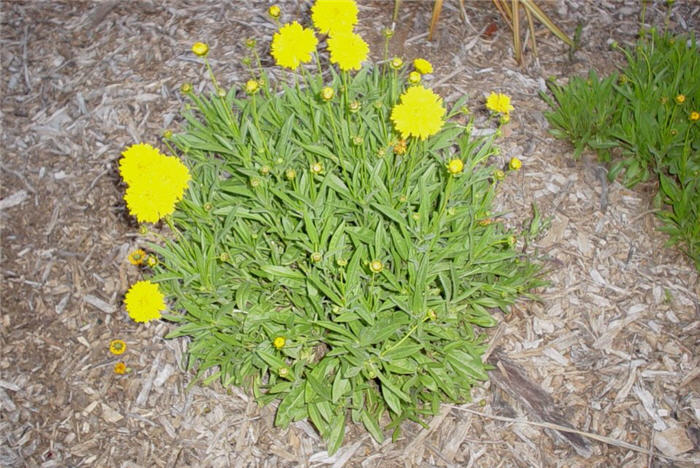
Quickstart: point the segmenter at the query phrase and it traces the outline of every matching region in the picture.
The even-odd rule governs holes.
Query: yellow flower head
[[[369,267],[371,272],[374,273],[380,273],[383,269],[383,265],[381,261],[377,260],[374,260],[370,262]]]
[[[456,175],[462,172],[464,167],[464,164],[461,159],[451,159],[448,163],[447,168],[448,172],[453,175]]]
[[[204,57],[208,54],[209,48],[207,44],[202,42],[197,42],[192,45],[192,50],[194,54],[200,57]]]
[[[351,33],[357,21],[358,9],[355,0],[317,0],[311,10],[313,23],[320,33],[332,36],[338,33]]]
[[[321,98],[325,101],[330,101],[334,96],[334,89],[330,87],[324,87],[321,91]]]
[[[115,364],[114,368],[114,372],[117,374],[122,375],[126,373],[127,369],[127,368],[124,362],[119,362]]]
[[[694,111],[690,113],[689,118],[692,121],[698,121],[700,118],[700,112],[696,111]]]
[[[245,89],[247,94],[251,94],[251,95],[255,93],[259,90],[259,84],[257,80],[251,79],[246,82]]]
[[[686,99],[685,95],[681,94],[679,94],[675,97],[675,101],[679,104],[680,104],[684,103]]]
[[[486,106],[491,111],[503,114],[509,114],[514,108],[510,102],[510,97],[504,94],[491,92],[489,96],[487,97]]]
[[[307,63],[311,61],[311,54],[315,51],[318,41],[313,31],[307,28],[303,28],[297,21],[283,25],[278,32],[274,34],[271,46],[271,54],[278,65],[292,70],[296,70],[300,63]]]
[[[420,83],[421,79],[421,74],[415,71],[413,71],[409,73],[408,78],[408,82],[413,85]]]
[[[109,348],[111,353],[115,355],[119,355],[124,353],[126,350],[126,343],[122,340],[116,339],[118,340],[112,340],[110,343]]]
[[[140,281],[131,286],[125,297],[124,302],[129,316],[136,322],[144,323],[161,318],[161,312],[166,308],[163,294],[161,292],[158,285],[147,281]]]
[[[442,98],[431,90],[424,88],[421,84],[410,88],[400,96],[400,103],[394,106],[391,113],[391,119],[394,123],[396,129],[400,132],[403,139],[413,136],[425,140],[426,138],[439,132],[444,123],[443,117],[446,111],[442,104]]]
[[[155,267],[158,263],[158,258],[153,255],[148,255],[145,262],[147,266],[152,268]]]
[[[146,258],[146,253],[144,250],[140,249],[136,249],[129,254],[128,259],[131,264],[136,265],[142,265],[144,262]]]
[[[283,336],[276,336],[273,341],[273,345],[276,349],[280,349],[284,347],[286,343],[286,338]]]
[[[396,70],[400,69],[403,65],[403,61],[402,59],[398,57],[394,57],[390,62],[391,69],[392,68]]]
[[[418,58],[413,61],[413,65],[416,71],[417,71],[421,74],[428,74],[433,72],[433,68],[431,63],[423,58]]]
[[[516,157],[512,157],[509,163],[510,170],[519,170],[522,166],[522,162]]]
[[[406,153],[407,149],[407,141],[404,139],[400,139],[393,147],[393,152],[398,155],[402,155]]]
[[[277,19],[279,18],[281,14],[281,10],[279,6],[277,5],[273,5],[268,8],[268,13],[273,19]]]
[[[360,70],[362,62],[366,60],[369,52],[369,46],[359,35],[351,32],[338,32],[329,38],[327,42],[331,63],[338,64],[339,68],[344,71],[353,70]]]

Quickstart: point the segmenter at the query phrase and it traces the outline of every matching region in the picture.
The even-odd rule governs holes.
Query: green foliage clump
[[[631,187],[654,176],[659,181],[659,191],[655,199],[658,213],[664,224],[660,229],[670,235],[670,245],[678,244],[694,261],[700,270],[700,144],[700,56],[694,36],[660,34],[653,30],[648,34],[644,34],[633,49],[622,49],[628,64],[620,71],[600,80],[592,70],[587,78],[574,77],[564,86],[549,82],[554,99],[546,95],[542,95],[554,110],[547,115],[554,136],[568,139],[575,145],[575,158],[587,147],[597,152],[599,160],[611,163],[608,175],[611,181],[619,177],[626,186]]]
[[[181,326],[169,336],[189,336],[189,366],[197,368],[201,379],[248,387],[261,404],[279,401],[275,423],[282,427],[308,416],[334,453],[341,446],[347,420],[363,425],[379,442],[386,427],[396,432],[404,419],[418,420],[437,411],[441,402],[468,401],[472,385],[488,378],[481,356],[485,349],[483,328],[495,325],[492,309],[505,309],[536,284],[536,267],[515,250],[515,238],[490,211],[498,181],[488,163],[498,131],[488,136],[473,136],[473,122],[447,122],[439,133],[423,141],[413,138],[402,141],[391,125],[390,114],[406,84],[406,70],[367,66],[355,75],[327,70],[325,74],[305,75],[301,83],[271,87],[269,77],[263,73],[243,91],[233,87],[204,96],[185,91],[192,102],[185,107],[186,131],[167,138],[184,156],[193,178],[190,188],[169,222],[175,236],[163,246],[152,245],[162,258],[153,278],[172,300],[172,309],[181,312],[167,317]],[[446,118],[455,119],[467,98],[457,102]]]

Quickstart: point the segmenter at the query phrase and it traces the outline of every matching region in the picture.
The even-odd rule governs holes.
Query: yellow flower
[[[259,89],[259,84],[257,80],[252,79],[247,81],[245,87],[246,93],[251,94],[252,94],[256,93]]]
[[[202,42],[197,42],[192,45],[192,50],[194,54],[200,57],[204,57],[208,54],[209,48],[207,44]]]
[[[334,89],[330,87],[324,87],[321,91],[321,98],[325,101],[330,101],[334,96]]]
[[[393,147],[393,152],[398,155],[402,155],[406,153],[407,149],[407,141],[404,139],[400,139]]]
[[[125,297],[124,302],[129,316],[136,322],[144,323],[161,318],[161,312],[166,308],[163,294],[161,292],[158,285],[147,281],[140,281],[131,286]]]
[[[284,347],[286,342],[286,338],[282,336],[276,336],[273,341],[273,345],[276,349],[280,349]]]
[[[421,79],[421,74],[415,71],[413,71],[409,73],[408,78],[408,82],[413,85],[420,83]]]
[[[421,74],[428,74],[433,72],[433,68],[431,63],[423,58],[418,58],[413,61],[413,65],[416,70]]]
[[[144,262],[146,258],[146,254],[144,250],[140,249],[136,249],[129,254],[128,259],[131,264],[136,265],[142,265]]]
[[[447,168],[449,173],[453,175],[456,175],[462,172],[464,167],[464,164],[461,159],[453,159],[448,162]]]
[[[684,103],[686,99],[685,95],[681,94],[679,94],[675,97],[675,101],[679,104],[680,104]]]
[[[156,266],[158,263],[158,258],[153,255],[148,255],[146,259],[146,265],[152,268]]]
[[[119,163],[120,174],[128,186],[124,196],[128,208],[131,214],[135,216],[139,222],[156,222],[163,217],[173,213],[175,208],[175,203],[181,199],[190,179],[188,168],[178,158],[164,155],[150,145],[144,144],[137,144],[130,147],[123,153],[123,157]]]
[[[359,35],[351,32],[339,32],[331,36],[327,41],[331,64],[332,63],[338,64],[339,68],[344,71],[353,70],[360,70],[362,62],[366,60],[369,52],[369,46]]]
[[[403,64],[403,60],[402,59],[398,57],[394,57],[390,62],[390,67],[396,70],[397,70],[401,68]]]
[[[689,118],[692,121],[698,121],[700,118],[700,113],[696,111],[694,111],[690,113]]]
[[[322,163],[318,162],[314,162],[316,163],[311,164],[310,169],[312,173],[316,175],[320,174],[323,170],[323,166]]]
[[[358,9],[354,0],[317,0],[311,10],[313,25],[322,33],[332,36],[338,33],[351,33],[357,21]]]
[[[510,170],[519,170],[522,166],[522,162],[516,157],[512,157],[509,163]]]
[[[274,34],[271,46],[271,54],[278,65],[292,70],[296,70],[300,63],[307,63],[311,61],[311,54],[316,50],[316,46],[318,41],[313,31],[307,28],[303,28],[297,21],[283,25],[278,32]]]
[[[189,83],[183,83],[180,89],[183,94],[187,94],[191,92],[192,92],[192,85]]]
[[[431,90],[424,88],[421,84],[410,88],[400,96],[400,103],[394,106],[391,114],[391,118],[396,128],[401,134],[403,140],[411,136],[418,137],[423,140],[432,135],[437,134],[444,124],[443,117],[446,111],[442,104],[442,98]]]
[[[279,18],[281,14],[281,10],[279,6],[277,5],[273,5],[269,7],[268,12],[268,13],[272,18],[277,19]]]
[[[114,368],[114,372],[117,374],[122,375],[126,373],[127,369],[127,368],[124,362],[119,362],[115,364]]]
[[[374,273],[380,273],[383,269],[383,265],[381,261],[377,260],[374,260],[370,262],[369,267],[371,272]]]
[[[109,349],[112,354],[117,355],[123,354],[126,350],[126,343],[122,340],[116,339],[118,340],[113,340],[110,342]]]
[[[514,108],[510,103],[510,97],[504,94],[491,92],[486,101],[486,106],[488,109],[498,113],[505,114],[509,114]]]

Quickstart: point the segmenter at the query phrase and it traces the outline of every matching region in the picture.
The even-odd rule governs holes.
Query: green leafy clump
[[[334,453],[341,445],[348,420],[361,424],[380,442],[386,427],[397,433],[402,420],[418,420],[437,411],[441,402],[468,401],[472,385],[488,378],[481,356],[485,349],[483,328],[495,325],[491,309],[505,310],[515,299],[537,285],[536,267],[515,250],[515,238],[490,211],[502,171],[487,166],[497,134],[473,136],[473,123],[447,121],[439,133],[424,140],[411,137],[403,141],[391,125],[390,114],[406,85],[406,69],[366,66],[354,76],[328,68],[324,74],[305,75],[301,84],[270,86],[270,76],[260,71],[255,83],[247,82],[248,95],[235,87],[226,93],[219,88],[208,97],[185,90],[192,102],[185,107],[186,130],[166,139],[182,153],[192,175],[192,185],[168,222],[175,235],[162,246],[150,246],[162,256],[152,279],[160,284],[178,313],[167,317],[181,326],[168,336],[189,336],[189,367],[196,367],[201,379],[248,387],[262,405],[279,400],[275,423],[281,427],[308,416]],[[446,118],[455,120],[466,101],[463,97]]]
[[[571,78],[565,87],[550,81],[550,88],[555,99],[542,95],[554,110],[547,115],[554,136],[568,139],[575,145],[575,158],[587,147],[597,152],[599,159],[606,162],[611,161],[611,149],[619,156],[612,159],[608,175],[611,181],[619,176],[626,186],[631,187],[654,176],[659,181],[659,191],[654,201],[664,225],[659,229],[669,234],[671,245],[678,244],[693,260],[700,271],[700,145],[700,56],[694,36],[660,34],[652,30],[642,36],[634,48],[622,50],[628,62],[621,72],[600,80],[592,70],[588,79],[577,77]]]

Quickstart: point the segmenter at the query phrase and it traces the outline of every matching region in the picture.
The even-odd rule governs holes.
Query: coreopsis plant
[[[138,321],[162,312],[159,294],[149,284],[159,285],[171,309],[163,317],[180,325],[169,337],[189,336],[189,364],[204,381],[247,387],[261,404],[278,401],[275,424],[283,426],[308,417],[334,452],[341,446],[347,422],[361,424],[380,442],[387,428],[397,434],[402,420],[420,421],[439,410],[439,403],[468,401],[472,386],[488,377],[481,358],[486,346],[484,328],[495,325],[492,310],[504,309],[533,286],[536,268],[514,249],[514,237],[490,211],[498,183],[489,164],[497,132],[477,137],[473,133],[474,122],[455,121],[467,97],[448,107],[435,90],[407,83],[408,70],[398,58],[381,66],[369,64],[367,43],[354,31],[353,2],[342,2],[349,28],[333,32],[325,16],[331,2],[319,1],[312,10],[318,34],[330,33],[326,51],[318,51],[314,30],[297,22],[280,26],[269,51],[279,67],[276,81],[265,70],[254,70],[255,93],[244,81],[222,92],[214,78],[211,95],[194,95],[191,86],[184,89],[192,104],[184,109],[185,130],[165,139],[172,151],[181,154],[191,174],[189,188],[171,216],[164,218],[174,234],[147,248],[160,256],[149,282],[126,298]],[[319,65],[304,68],[316,56]],[[415,68],[429,69],[419,61]]]

